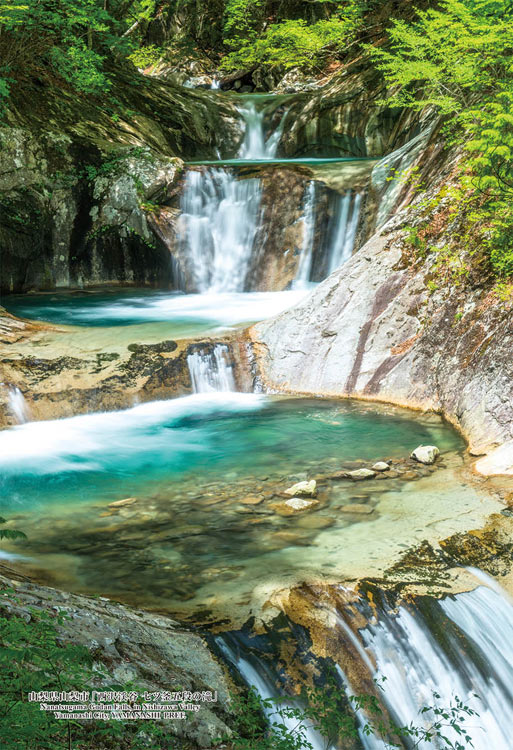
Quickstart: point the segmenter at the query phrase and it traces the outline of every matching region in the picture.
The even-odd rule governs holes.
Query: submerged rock
[[[435,446],[423,446],[421,445],[414,450],[411,454],[411,458],[412,458],[418,462],[428,465],[433,464],[439,455],[439,449]]]
[[[311,480],[309,481],[302,481],[297,483],[288,488],[283,493],[292,497],[315,497],[317,489],[317,484],[315,480]]]
[[[318,501],[312,500],[308,500],[297,497],[292,498],[292,499],[285,501],[285,505],[295,511],[299,511],[308,509],[317,504]]]
[[[352,471],[347,472],[346,476],[354,480],[362,480],[374,478],[376,475],[376,471],[367,468],[363,468]]]
[[[262,503],[264,498],[262,497],[264,496],[247,496],[240,500],[240,502],[244,505],[258,505]]]
[[[374,509],[372,506],[364,504],[358,504],[349,504],[341,507],[340,511],[344,513],[351,513],[365,515],[369,515],[373,513]]]
[[[111,508],[123,507],[126,506],[131,505],[137,501],[137,498],[133,497],[128,497],[130,498],[126,498],[110,503],[109,503],[108,507]]]
[[[284,501],[271,504],[270,508],[276,513],[282,516],[290,516],[294,514],[309,510],[320,504],[317,500],[311,498],[307,499],[307,498],[294,497]]]

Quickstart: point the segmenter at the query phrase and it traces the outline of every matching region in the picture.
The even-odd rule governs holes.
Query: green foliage
[[[261,18],[264,5],[263,0],[228,0],[225,13],[224,40],[229,52],[222,60],[221,67],[228,70],[257,67],[268,68],[279,66],[285,70],[295,67],[308,71],[319,69],[325,64],[329,57],[342,53],[348,41],[357,30],[362,17],[363,5],[359,1],[331,3],[329,17],[310,22],[305,18],[291,18],[267,25],[262,24]]]
[[[238,38],[230,41],[230,46],[235,47],[222,61],[221,67],[227,70],[241,68],[264,67],[262,68],[279,66],[285,70],[297,67],[310,71],[321,68],[330,52],[335,53],[343,49],[349,36],[355,29],[354,18],[344,17],[320,21],[310,25],[303,19],[288,20],[270,26],[264,34],[249,43]]]
[[[141,33],[156,10],[156,0],[72,0],[26,0],[21,4],[0,3],[0,102],[7,99],[14,83],[31,84],[36,80],[44,84],[64,84],[83,95],[106,93],[112,85],[108,70],[112,64],[135,53]],[[156,48],[150,46],[142,56],[155,57]]]
[[[370,53],[395,91],[388,103],[420,109],[433,106],[446,118],[452,143],[461,145],[466,153],[460,180],[462,190],[473,197],[472,205],[468,207],[466,240],[469,247],[479,245],[486,253],[490,267],[498,277],[513,276],[513,116],[513,66],[512,61],[513,5],[497,0],[443,0],[436,8],[418,12],[416,22],[395,21],[389,31],[390,46],[377,49],[370,47]]]
[[[235,723],[230,740],[233,750],[312,750],[308,735],[313,728],[324,741],[326,748],[334,746],[345,746],[344,741],[357,739],[359,735],[356,714],[367,717],[367,721],[359,730],[365,735],[381,739],[387,748],[404,748],[403,740],[407,739],[409,747],[416,748],[427,742],[440,749],[453,750],[467,750],[473,746],[465,726],[468,719],[477,716],[476,712],[464,704],[456,697],[450,707],[425,706],[419,713],[420,726],[413,725],[399,726],[386,715],[379,700],[379,691],[386,679],[376,683],[378,695],[351,695],[345,700],[338,684],[334,673],[329,671],[323,687],[304,688],[299,698],[276,698],[262,699],[253,686],[245,696],[232,695],[232,706],[235,716]],[[448,730],[462,740],[451,741],[447,736]],[[434,692],[433,696],[436,701],[440,700],[440,695]]]
[[[134,50],[128,57],[137,68],[144,69],[151,67],[156,66],[164,54],[164,50],[156,45],[148,45]]]

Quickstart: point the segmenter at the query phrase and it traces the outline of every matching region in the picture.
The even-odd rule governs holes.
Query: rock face
[[[209,92],[194,91],[139,76],[136,81],[119,79],[120,98],[130,115],[110,117],[93,103],[79,99],[75,101],[57,91],[30,102],[16,101],[6,127],[0,128],[0,221],[1,291],[5,293],[102,283],[145,284],[168,286],[174,283],[168,250],[151,228],[151,217],[159,203],[166,199],[181,170],[180,156],[186,158],[213,158],[218,147],[231,154],[240,135],[237,110],[228,102],[214,100]]]
[[[67,593],[30,583],[13,580],[0,576],[0,588],[14,588],[16,600],[0,598],[0,611],[3,616],[12,614],[30,619],[30,608],[47,612],[54,616],[56,611],[69,615],[70,619],[58,628],[63,642],[82,645],[93,651],[95,664],[117,684],[133,683],[141,690],[153,691],[174,690],[179,685],[185,690],[201,692],[207,690],[218,691],[218,703],[203,703],[201,710],[193,714],[185,721],[169,721],[165,730],[198,748],[210,748],[215,738],[229,732],[230,714],[228,703],[231,686],[224,671],[210,653],[205,642],[199,635],[189,632],[170,618],[133,609],[102,599],[95,599]],[[109,681],[99,678],[95,689],[105,689]]]
[[[407,205],[390,220],[342,267],[316,288],[311,295],[295,307],[276,318],[257,325],[250,330],[263,384],[289,392],[350,396],[385,401],[417,408],[441,411],[468,437],[471,451],[476,454],[484,453],[513,438],[513,361],[510,355],[513,342],[513,317],[507,304],[494,304],[490,289],[470,280],[458,284],[432,284],[437,252],[428,253],[425,259],[411,260],[405,227],[415,223],[418,211],[406,184],[393,200],[396,205]],[[417,158],[435,186],[448,179],[454,164],[439,159],[437,141],[434,135],[429,144]],[[444,204],[437,209],[436,221],[443,227]]]
[[[387,107],[376,102],[386,98],[386,88],[379,73],[360,60],[356,60],[331,78],[327,84],[313,92],[298,93],[293,99],[284,124],[284,135],[280,146],[286,156],[355,156],[378,157],[393,151],[419,133],[422,122],[417,113]]]
[[[53,419],[91,412],[129,408],[140,402],[171,398],[192,393],[192,384],[187,357],[197,351],[206,352],[212,351],[216,345],[214,341],[164,340],[146,344],[133,343],[123,335],[123,328],[116,330],[115,336],[104,342],[89,342],[86,328],[84,340],[78,327],[71,332],[48,325],[17,320],[0,309],[0,341],[3,345],[0,373],[0,425],[4,426],[16,423],[9,401],[9,384],[18,387],[25,396],[31,420]],[[229,336],[225,343],[239,390],[252,390],[245,344]],[[37,349],[41,341],[46,345],[40,354]]]

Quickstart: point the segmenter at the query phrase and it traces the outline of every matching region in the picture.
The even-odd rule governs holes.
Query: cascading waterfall
[[[417,726],[433,717],[431,713],[419,714],[420,709],[425,706],[447,707],[454,703],[456,696],[465,704],[477,712],[478,716],[470,718],[464,729],[471,737],[475,750],[507,750],[510,746],[511,728],[513,721],[513,607],[505,596],[486,586],[480,586],[474,590],[442,600],[438,605],[449,621],[441,641],[420,612],[401,607],[397,613],[384,613],[377,622],[362,630],[361,635],[366,649],[373,654],[376,664],[375,676],[385,677],[383,699],[396,722],[402,725],[413,724]],[[457,733],[450,728],[445,733],[453,742],[458,739]],[[433,743],[422,743],[418,750],[427,750],[433,747]],[[375,746],[364,741],[364,747],[369,750]]]
[[[247,685],[254,688],[262,700],[281,697],[275,687],[275,680],[262,661],[252,658],[250,654],[242,655],[238,644],[228,633],[215,637],[215,642],[225,658],[234,668]],[[332,750],[331,745],[327,748],[325,739],[312,727],[307,727],[304,733],[305,738],[313,750]],[[269,721],[282,723],[293,733],[299,722],[294,718],[273,716],[275,709],[264,707],[264,711]],[[285,701],[280,701],[280,707],[293,707]],[[296,709],[298,704],[293,704]]]
[[[196,290],[200,292],[241,292],[245,290],[245,281],[251,258],[260,215],[261,183],[260,178],[237,179],[234,171],[222,166],[188,171],[182,196],[179,230],[181,254],[189,260]],[[243,160],[259,160],[272,159],[275,155],[281,135],[280,125],[266,141],[264,131],[264,111],[257,108],[254,102],[247,100],[239,110],[245,123],[245,133],[239,156]]]
[[[16,386],[8,386],[8,403],[9,409],[18,424],[23,424],[30,420],[30,415],[27,403],[20,389]]]
[[[311,269],[312,265],[315,228],[316,182],[310,181],[306,187],[303,214],[303,239],[300,256],[297,274],[293,286],[296,289],[303,289],[307,287],[310,280]]]
[[[397,726],[428,727],[439,718],[430,711],[423,712],[424,707],[443,708],[455,707],[457,699],[477,713],[462,722],[461,729],[469,736],[474,750],[508,750],[511,746],[511,728],[513,721],[513,605],[493,580],[480,573],[480,578],[487,584],[439,601],[432,600],[433,616],[427,617],[415,605],[402,605],[397,610],[381,609],[377,619],[358,631],[351,628],[339,611],[330,609],[332,627],[341,631],[344,639],[349,639],[360,667],[381,684],[378,698]],[[232,634],[224,634],[216,638],[217,645],[248,686],[253,686],[263,699],[279,696],[276,686],[280,678],[265,661],[259,658]],[[362,708],[355,712],[361,746],[365,750],[384,750],[388,745],[385,740],[373,734],[367,735],[363,728],[370,721]],[[430,750],[447,746],[434,740],[418,743],[403,737],[403,747]],[[341,690],[349,695],[354,692],[341,667],[336,666]],[[312,728],[308,738],[314,749],[325,748],[324,741]],[[462,735],[447,725],[442,733],[452,742],[462,741]],[[348,653],[343,651],[341,662],[348,658]]]
[[[261,187],[259,178],[237,180],[231,170],[222,168],[208,168],[200,171],[191,169],[187,174],[182,199],[179,235],[182,252],[190,261],[196,289],[200,292],[242,292],[251,257],[260,211]]]
[[[328,275],[334,272],[350,258],[353,252],[360,211],[361,200],[362,196],[359,192],[355,195],[349,190],[338,196],[334,216],[334,223],[329,242]]]
[[[188,355],[187,361],[194,393],[225,392],[232,392],[237,390],[232,365],[228,362],[229,352],[228,346],[222,345],[216,345],[213,350],[207,351],[203,350],[194,352]]]
[[[279,125],[273,133],[266,139],[265,136],[264,126],[265,110],[257,108],[255,101],[247,100],[243,105],[239,107],[239,111],[245,123],[245,130],[244,137],[239,154],[239,158],[243,160],[260,160],[273,159],[276,155],[277,150],[282,133],[284,121],[284,116]]]

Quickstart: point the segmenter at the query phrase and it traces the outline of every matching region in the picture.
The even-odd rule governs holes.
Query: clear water
[[[301,470],[304,462],[336,460],[376,459],[384,455],[405,455],[420,443],[434,443],[446,450],[462,446],[459,438],[440,423],[430,427],[397,413],[388,413],[355,404],[238,393],[209,393],[143,404],[124,411],[84,415],[60,420],[28,423],[0,432],[1,509],[12,510],[17,507],[32,507],[60,501],[60,493],[65,487],[67,504],[100,498],[111,501],[163,482],[179,480],[189,473],[201,469],[201,482],[234,471],[241,476],[273,472],[281,475]]]
[[[277,314],[298,302],[304,294],[300,292],[283,292],[200,294],[187,295],[177,292],[139,290],[126,290],[78,292],[63,292],[33,295],[11,295],[4,298],[3,303],[7,310],[15,315],[62,325],[97,327],[130,326],[151,323],[169,323],[184,336],[256,321]]]
[[[29,558],[16,564],[37,579],[72,590],[113,596],[140,606],[155,607],[199,621],[207,610],[215,617],[231,617],[243,623],[250,611],[260,611],[271,590],[306,580],[368,573],[415,542],[477,522],[475,516],[491,509],[457,478],[462,440],[438,419],[414,420],[407,411],[355,403],[234,393],[201,393],[170,401],[148,403],[129,410],[20,425],[0,433],[1,514],[28,534],[28,542],[4,545],[6,550]],[[412,483],[397,479],[362,484],[328,479],[331,474],[353,461],[408,455],[420,443],[436,443],[446,455],[447,466]],[[284,500],[278,493],[305,477],[320,477],[319,504],[311,512],[290,516],[280,515],[275,506]],[[349,503],[369,503],[370,515],[354,515],[340,510]],[[114,502],[128,499],[126,506],[109,506]],[[257,504],[243,500],[257,497]]]

